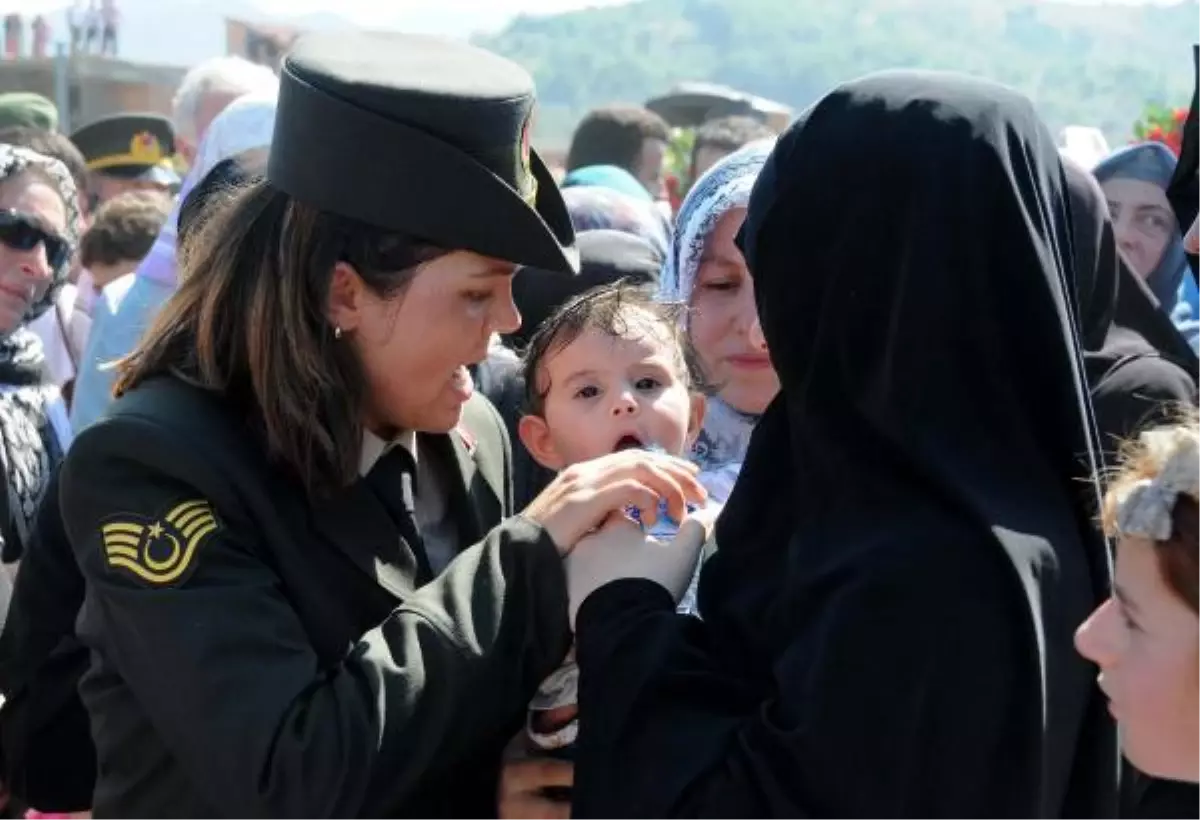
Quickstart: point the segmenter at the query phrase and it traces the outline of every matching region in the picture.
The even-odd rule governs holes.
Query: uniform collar
[[[390,441],[386,441],[367,430],[364,430],[360,455],[359,475],[365,477],[380,459],[384,455],[394,446],[403,446],[417,463],[416,431],[404,431]]]

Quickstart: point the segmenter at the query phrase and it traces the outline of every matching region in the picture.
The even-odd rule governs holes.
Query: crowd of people
[[[118,53],[118,37],[120,28],[121,14],[115,0],[76,0],[68,11],[68,26],[70,30],[72,53],[97,54],[116,57]]]
[[[1190,817],[1200,808],[1199,423],[1197,416],[1197,105],[1194,99],[1180,158],[1156,144],[1129,145],[1090,167],[1062,154],[1028,98],[994,83],[949,73],[890,70],[837,85],[779,134],[753,117],[721,117],[698,127],[685,173],[665,173],[670,127],[644,107],[605,106],[581,121],[562,169],[549,168],[531,142],[536,96],[531,76],[512,62],[464,43],[408,35],[343,32],[302,36],[275,73],[236,57],[207,61],[184,77],[170,118],[122,113],[61,135],[52,103],[31,94],[0,95],[0,497],[0,770],[7,816],[833,816]]]
[[[14,12],[4,15],[4,42],[3,57],[7,60],[14,60],[29,56],[35,58],[43,58],[49,56],[49,47],[52,31],[50,24],[45,15],[40,14],[34,15],[30,21],[30,40],[27,52],[25,37],[25,18],[19,13]]]
[[[67,8],[67,25],[70,31],[70,54],[93,54],[115,58],[118,54],[118,38],[122,14],[115,0],[77,0]],[[25,37],[26,16],[15,10],[4,16],[4,59],[14,60],[29,57],[37,59],[51,56],[50,51],[53,29],[45,14],[33,14],[28,21],[30,36],[27,50]]]

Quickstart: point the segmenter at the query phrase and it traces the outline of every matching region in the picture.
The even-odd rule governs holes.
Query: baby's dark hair
[[[556,310],[533,334],[524,355],[523,372],[525,389],[524,413],[541,417],[544,413],[544,402],[550,388],[541,377],[545,360],[573,343],[588,329],[594,329],[615,338],[627,337],[630,332],[632,313],[638,312],[660,323],[670,341],[676,348],[678,374],[690,390],[701,390],[703,383],[693,350],[682,322],[686,306],[680,303],[662,303],[655,300],[649,287],[627,284],[624,280],[591,289],[571,299]]]

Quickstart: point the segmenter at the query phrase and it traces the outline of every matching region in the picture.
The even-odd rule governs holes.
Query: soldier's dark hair
[[[214,207],[180,257],[180,286],[133,352],[121,362],[114,394],[118,396],[153,376],[169,373],[219,394],[246,414],[264,437],[270,457],[290,469],[312,494],[347,486],[357,480],[366,396],[365,378],[353,346],[337,339],[325,309],[336,263],[350,263],[367,286],[380,298],[396,297],[411,281],[419,265],[446,252],[416,239],[306,206],[257,177]]]
[[[686,306],[678,303],[662,303],[655,301],[649,287],[620,282],[591,289],[565,303],[540,326],[531,338],[523,359],[524,411],[527,415],[544,415],[544,402],[550,388],[544,366],[546,360],[572,344],[587,330],[597,330],[616,339],[645,331],[638,327],[639,320],[649,319],[661,327],[665,338],[675,349],[678,375],[690,389],[699,390],[703,386],[697,361],[682,321]]]
[[[644,142],[651,139],[669,141],[670,129],[665,120],[657,114],[641,106],[609,106],[592,110],[581,121],[573,135],[566,163],[566,171],[594,165],[615,165],[636,174],[637,166]]]

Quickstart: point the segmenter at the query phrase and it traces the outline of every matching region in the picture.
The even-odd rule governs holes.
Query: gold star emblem
[[[148,534],[151,539],[158,539],[163,535],[164,529],[160,523],[156,522],[148,529]]]

